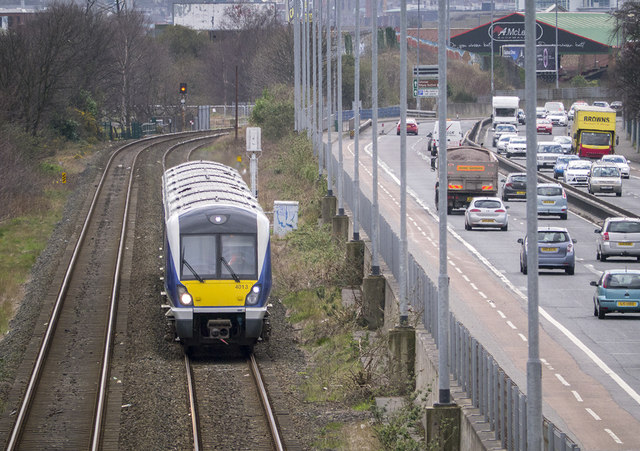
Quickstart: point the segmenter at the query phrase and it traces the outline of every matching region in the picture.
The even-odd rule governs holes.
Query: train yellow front
[[[195,161],[181,164],[167,170],[163,177],[163,194],[165,233],[165,289],[169,306],[167,318],[177,340],[187,349],[209,345],[236,345],[250,349],[259,341],[268,339],[270,330],[268,308],[268,301],[272,283],[271,269],[269,220],[238,172],[234,169],[219,163],[207,161]]]

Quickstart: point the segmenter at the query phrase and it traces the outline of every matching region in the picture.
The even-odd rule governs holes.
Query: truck
[[[492,128],[495,128],[497,124],[504,123],[514,124],[517,128],[518,123],[519,97],[515,96],[494,96],[492,102]]]
[[[497,196],[498,190],[498,160],[494,153],[488,149],[471,146],[461,146],[447,149],[447,215],[455,209],[466,209],[473,197]],[[436,184],[435,196],[436,208],[438,205],[439,180]]]
[[[618,138],[616,134],[616,111],[610,108],[584,105],[580,105],[575,108],[573,121],[570,133],[572,140],[572,152],[578,155],[582,158],[600,158],[601,156],[615,153],[615,148],[614,143],[618,145]]]

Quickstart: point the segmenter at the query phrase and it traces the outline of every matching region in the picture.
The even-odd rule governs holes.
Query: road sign
[[[430,89],[418,89],[417,93],[419,97],[438,97],[438,89],[434,89],[428,88]]]
[[[422,78],[430,78],[438,76],[438,65],[421,65],[419,66],[413,66],[413,75]]]

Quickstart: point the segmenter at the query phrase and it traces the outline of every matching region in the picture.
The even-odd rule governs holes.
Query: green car
[[[640,270],[612,269],[604,272],[598,281],[593,281],[589,284],[596,287],[593,299],[594,303],[594,315],[601,319],[605,319],[605,314],[617,312],[622,313],[640,313]]]

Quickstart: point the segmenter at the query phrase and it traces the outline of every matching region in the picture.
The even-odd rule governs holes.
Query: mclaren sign
[[[511,46],[524,45],[525,35],[524,15],[520,13],[513,13],[463,33],[451,37],[451,45],[458,49],[476,53],[491,53],[492,42],[495,54],[500,54],[503,46]],[[608,53],[608,46],[562,29],[557,29],[558,40],[557,45],[559,54],[583,54]],[[536,21],[536,46],[556,46],[556,28],[543,22]]]

